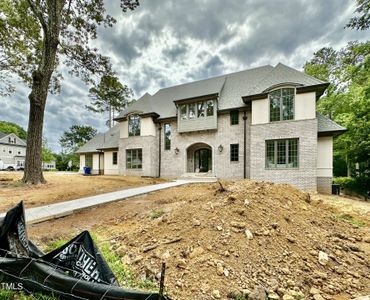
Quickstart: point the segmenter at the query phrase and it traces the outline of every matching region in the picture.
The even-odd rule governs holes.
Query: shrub
[[[360,176],[358,177],[338,177],[334,179],[334,183],[338,184],[343,188],[348,191],[360,194],[364,194],[368,192],[370,189],[370,177],[366,176]]]

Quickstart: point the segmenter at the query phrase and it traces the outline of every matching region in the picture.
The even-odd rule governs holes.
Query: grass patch
[[[338,214],[340,215],[335,215],[335,219],[338,221],[342,221],[350,224],[356,227],[364,227],[366,224],[362,221],[354,218],[352,215],[348,214]]]
[[[28,295],[22,292],[18,292],[7,290],[0,290],[0,300],[58,300],[52,295],[45,295],[40,293],[36,293],[31,295]]]
[[[121,261],[121,257],[118,256],[114,251],[110,249],[110,246],[108,242],[99,242],[96,234],[92,235],[94,240],[97,244],[103,256],[112,270],[121,286],[124,287],[139,289],[143,289],[153,291],[157,291],[158,287],[156,283],[151,280],[145,279],[139,279],[132,269],[127,266]]]
[[[154,209],[156,210],[152,210],[150,213],[151,220],[152,219],[156,219],[160,217],[165,213],[163,209]]]

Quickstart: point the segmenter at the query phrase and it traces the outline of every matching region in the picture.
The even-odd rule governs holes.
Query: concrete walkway
[[[81,210],[120,200],[161,190],[186,184],[203,182],[200,179],[194,180],[188,179],[190,180],[179,180],[159,184],[151,185],[128,189],[87,197],[43,206],[26,209],[25,214],[27,223],[35,223],[44,221],[69,215]],[[6,213],[1,213],[0,217],[4,217]],[[210,182],[209,180],[204,182]]]

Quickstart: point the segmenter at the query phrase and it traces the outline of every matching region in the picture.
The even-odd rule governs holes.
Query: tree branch
[[[48,31],[47,23],[46,22],[41,11],[38,8],[32,1],[33,0],[27,0],[27,1],[36,17],[40,22],[45,33],[45,35]]]

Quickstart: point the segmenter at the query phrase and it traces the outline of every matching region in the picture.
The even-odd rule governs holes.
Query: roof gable
[[[26,146],[26,142],[22,139],[17,136],[16,134],[12,133],[8,133],[0,132],[0,143],[2,144],[15,145],[22,146]],[[16,142],[15,144],[9,143],[9,137],[15,138]]]

